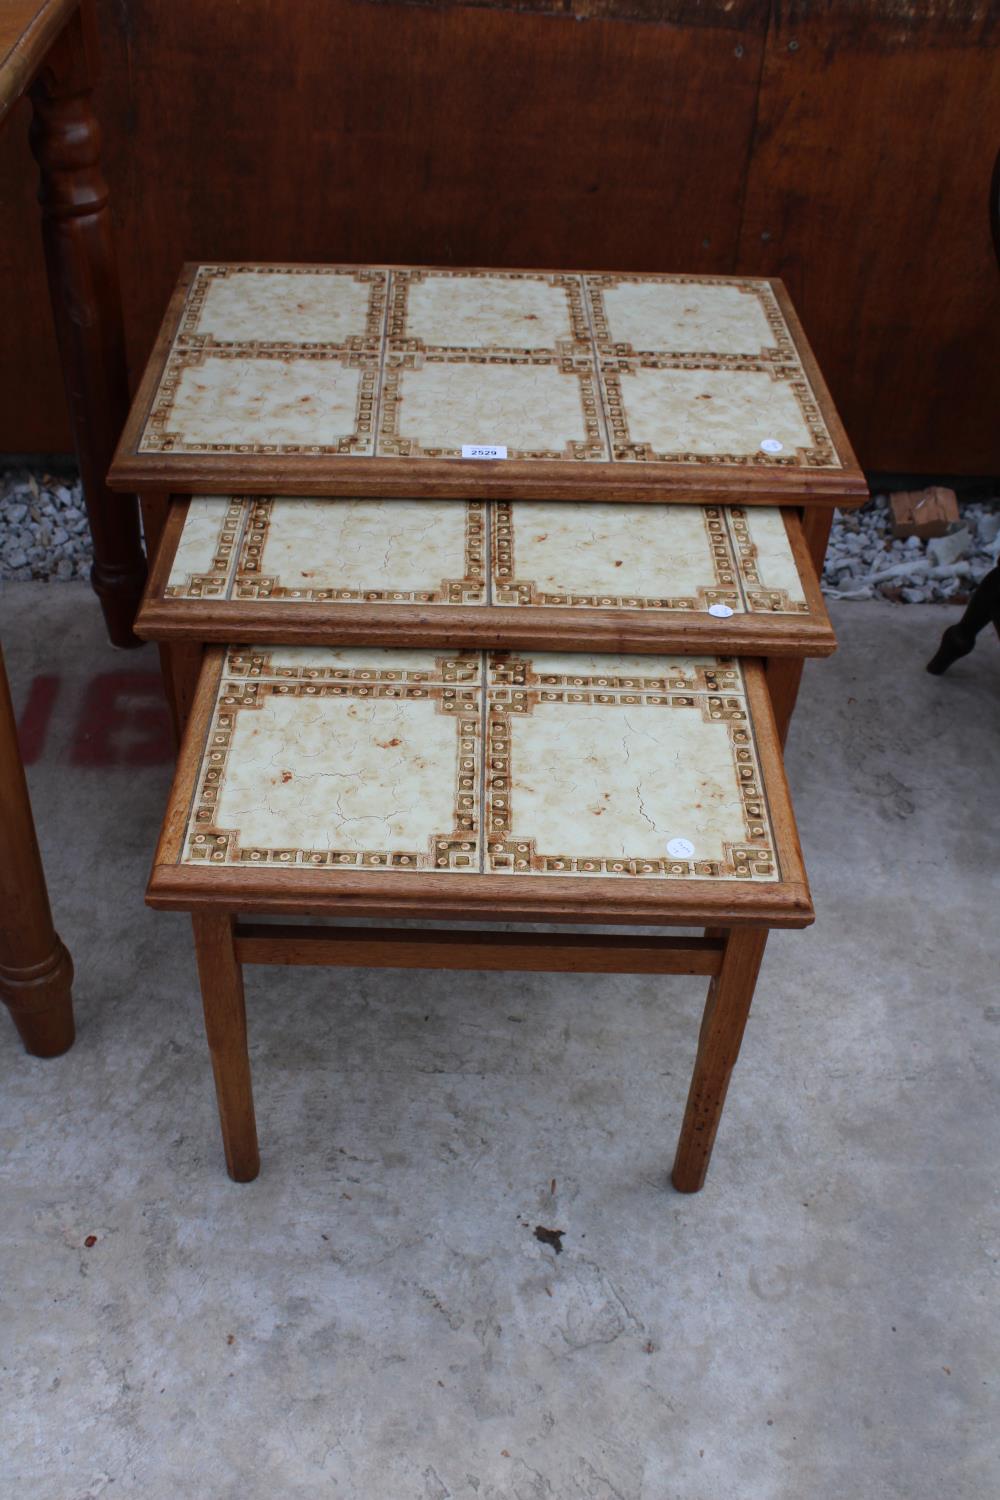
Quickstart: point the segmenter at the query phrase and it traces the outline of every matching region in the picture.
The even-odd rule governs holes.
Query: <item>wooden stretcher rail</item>
[[[431,930],[339,927],[249,923],[236,925],[236,955],[239,963],[422,969],[596,973],[641,973],[715,976],[721,969],[723,941],[706,938]]]

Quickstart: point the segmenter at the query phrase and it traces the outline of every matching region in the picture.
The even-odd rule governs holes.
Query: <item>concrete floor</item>
[[[818,915],[814,929],[773,937],[705,1191],[684,1199],[666,1184],[704,995],[698,979],[250,971],[248,1000],[264,1167],[256,1184],[237,1188],[225,1178],[186,918],[146,911],[141,897],[170,774],[152,687],[155,653],[114,654],[103,643],[96,604],[83,585],[19,585],[4,591],[1,632],[18,703],[38,676],[28,714],[32,786],[57,923],[76,960],[77,1046],[57,1062],[28,1059],[9,1024],[2,1036],[2,1494],[22,1500],[92,1500],[99,1495],[191,1500],[797,1500],[979,1500],[1000,1493],[997,1348],[1000,1331],[1000,1226],[996,1209],[998,1026],[997,734],[1000,729],[1000,652],[991,638],[941,681],[921,670],[953,609],[852,604],[834,610],[842,651],[807,670],[788,763]],[[561,1256],[533,1238],[536,1223],[566,1230]]]

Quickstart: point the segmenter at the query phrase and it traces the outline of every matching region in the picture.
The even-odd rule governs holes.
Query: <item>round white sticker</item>
[[[721,603],[716,603],[708,607],[708,613],[717,618],[728,618],[734,614],[733,608]]]
[[[694,855],[694,846],[689,840],[682,838],[675,838],[668,841],[667,852],[671,858],[682,859],[688,859]]]
[[[761,450],[769,454],[776,454],[783,451],[783,445],[779,440],[771,438],[765,438],[759,445]]]

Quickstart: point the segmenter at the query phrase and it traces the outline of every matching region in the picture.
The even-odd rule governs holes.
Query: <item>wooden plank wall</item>
[[[955,0],[508,0],[480,5],[363,0],[252,0],[212,6],[201,0],[100,0],[104,71],[100,102],[119,241],[134,373],[138,373],[180,261],[195,258],[382,260],[782,274],[791,286],[864,464],[871,469],[1000,474],[1000,281],[989,238],[986,191],[1000,132],[1000,4]],[[0,451],[60,451],[69,445],[42,268],[25,105],[17,107],[0,144]]]

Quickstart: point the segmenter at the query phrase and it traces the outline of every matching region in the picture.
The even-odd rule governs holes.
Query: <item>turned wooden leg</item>
[[[72,17],[51,49],[30,93],[33,107],[31,142],[41,173],[39,197],[43,213],[43,235],[51,299],[73,433],[93,541],[92,585],[100,600],[111,644],[124,648],[140,644],[132,629],[146,574],[135,497],[111,494],[104,481],[128,409],[128,386],[118,270],[112,238],[107,187],[100,170],[100,130],[91,107],[93,12],[89,1]]]
[[[236,958],[232,916],[194,914],[192,918],[208,1043],[211,1055],[227,1168],[231,1179],[240,1182],[252,1181],[258,1174],[260,1164],[248,1052],[242,969]]]
[[[767,929],[746,927],[729,929],[721,969],[710,985],[687,1104],[672,1173],[673,1186],[682,1193],[696,1192],[703,1186],[730,1079],[739,1051],[767,938]]]
[[[54,929],[24,772],[18,749],[15,722],[3,658],[0,650],[0,996],[7,1005],[27,1051],[38,1057],[54,1057],[70,1049],[75,1035],[71,993],[73,970],[70,956]]]

